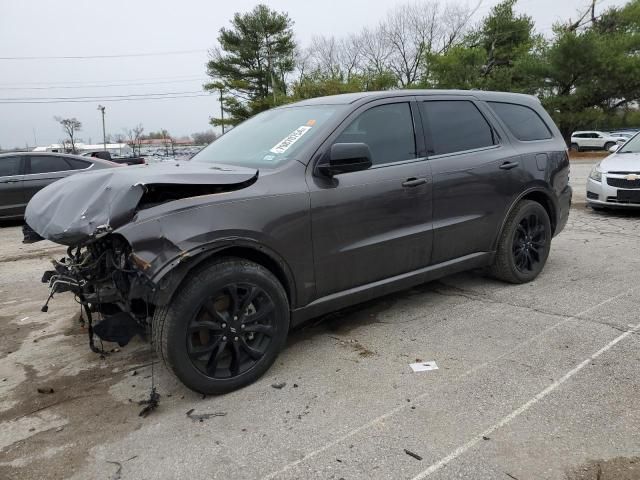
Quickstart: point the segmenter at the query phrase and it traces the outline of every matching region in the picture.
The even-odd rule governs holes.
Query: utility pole
[[[103,146],[105,152],[107,149],[106,144],[106,140],[105,119],[105,107],[101,105],[98,105],[98,110],[101,111],[102,117],[103,140]]]
[[[225,131],[224,116],[223,97],[223,89],[222,86],[219,90],[220,94],[220,100],[221,119],[222,133],[224,136]]]

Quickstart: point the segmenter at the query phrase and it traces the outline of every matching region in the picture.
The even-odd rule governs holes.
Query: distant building
[[[110,152],[112,156],[125,157],[134,155],[132,149],[127,143],[106,143],[106,150]],[[70,144],[51,144],[47,146],[40,146],[33,149],[34,152],[65,152],[70,151]],[[104,150],[104,144],[92,144],[76,143],[75,145],[77,153],[81,154],[85,152],[92,151]]]

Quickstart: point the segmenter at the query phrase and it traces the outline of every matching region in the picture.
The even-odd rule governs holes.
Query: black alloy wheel
[[[548,213],[540,203],[532,200],[523,200],[517,204],[509,214],[506,220],[502,231],[498,240],[494,262],[489,268],[489,273],[496,278],[511,283],[519,284],[532,281],[540,274],[548,257],[553,234]]]
[[[513,253],[515,266],[522,272],[532,272],[536,270],[538,265],[544,257],[544,253],[547,248],[547,238],[545,227],[540,219],[534,211],[521,219],[517,226],[513,240]]]
[[[189,324],[186,337],[188,355],[196,368],[206,376],[218,379],[235,377],[251,369],[268,351],[274,332],[273,322],[275,310],[274,303],[269,294],[257,285],[246,283],[234,283],[227,285],[210,296],[203,304]]]
[[[247,386],[262,376],[271,366],[284,346],[288,335],[290,311],[287,295],[282,285],[272,273],[262,266],[244,259],[228,257],[214,260],[191,273],[166,306],[155,310],[152,332],[156,349],[166,365],[182,383],[193,390],[207,394],[222,394]]]

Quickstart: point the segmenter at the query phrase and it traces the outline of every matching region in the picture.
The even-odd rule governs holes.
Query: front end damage
[[[152,317],[154,308],[152,297],[155,290],[154,284],[146,277],[135,263],[135,257],[126,241],[118,235],[109,235],[82,246],[68,247],[67,256],[53,263],[53,269],[45,272],[41,281],[49,284],[49,297],[41,311],[47,311],[49,301],[55,294],[71,292],[83,307],[88,325],[90,348],[97,353],[104,353],[94,345],[94,332],[101,340],[118,343],[122,348],[137,334],[144,335]],[[96,314],[102,320],[94,328],[93,319]]]
[[[37,193],[27,207],[24,240],[27,244],[44,238],[68,246],[66,257],[53,262],[53,269],[45,272],[41,281],[49,285],[49,297],[42,310],[47,312],[49,300],[56,294],[70,292],[82,306],[88,325],[90,347],[94,352],[105,353],[94,345],[94,332],[100,339],[124,346],[137,334],[145,337],[158,301],[158,289],[166,302],[166,282],[159,289],[152,274],[180,251],[158,228],[171,229],[171,213],[179,210],[183,216],[188,209],[206,204],[219,194],[243,189],[256,182],[259,173],[254,170],[220,166],[175,164],[170,166],[146,167],[129,167],[73,176],[54,183]],[[128,234],[133,235],[141,252],[133,251]]]

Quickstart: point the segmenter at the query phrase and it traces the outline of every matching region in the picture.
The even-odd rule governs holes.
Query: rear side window
[[[469,101],[453,100],[451,101],[430,101],[422,102],[421,106],[431,134],[432,154],[437,155],[470,150],[492,146],[496,143],[491,126],[473,103]]]
[[[72,158],[65,158],[65,162],[69,163],[71,169],[83,169],[88,168],[91,164],[92,163]]]
[[[407,160],[416,158],[416,150],[412,116],[410,107],[408,103],[395,103],[373,107],[356,118],[340,135],[335,143],[366,143],[369,147],[371,152],[373,165],[383,164]]]
[[[532,109],[526,106],[507,103],[495,102],[488,102],[497,115],[503,121],[514,136],[521,141],[527,141],[544,140],[552,138],[551,132],[539,115]]]
[[[53,156],[31,156],[31,164],[30,173],[33,174],[46,173],[70,170],[71,168],[64,158]]]
[[[0,177],[5,176],[10,176],[19,174],[20,162],[20,157],[5,157],[0,159]]]

